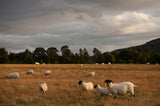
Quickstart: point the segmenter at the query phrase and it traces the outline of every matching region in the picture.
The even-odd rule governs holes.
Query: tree
[[[112,62],[110,63],[115,63],[115,59],[114,55],[113,55],[109,52],[105,52],[103,55],[105,59],[105,63]]]
[[[79,53],[80,51],[80,63],[91,63],[91,58],[86,48],[85,47],[83,51],[80,47]]]
[[[23,57],[24,63],[30,64],[34,63],[33,55],[32,54],[30,50],[26,49],[24,53],[23,52]]]
[[[58,63],[58,56],[57,52],[59,52],[55,47],[51,47],[47,49],[47,59],[48,63]]]
[[[6,48],[0,48],[0,62],[1,64],[8,63],[9,59],[8,56],[8,52],[4,49]]]
[[[96,48],[93,49],[93,54],[95,55],[93,55],[95,58],[95,62],[98,63],[104,63],[104,58],[102,53]]]
[[[61,47],[62,57],[62,63],[73,63],[73,56],[74,58],[73,54],[67,45]]]
[[[46,56],[46,50],[42,47],[38,47],[34,50],[33,54],[35,61],[42,63],[47,61]]]

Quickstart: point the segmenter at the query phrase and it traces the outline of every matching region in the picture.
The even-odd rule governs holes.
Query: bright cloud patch
[[[124,14],[117,15],[113,17],[118,24],[117,24],[119,28],[118,29],[118,34],[136,34],[141,33],[152,32],[156,31],[160,28],[159,24],[160,22],[159,18],[151,17],[153,16],[144,13],[132,12],[125,12],[127,13],[122,13]]]

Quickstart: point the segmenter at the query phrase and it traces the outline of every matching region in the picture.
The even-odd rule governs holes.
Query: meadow
[[[105,65],[100,64],[96,65],[94,64],[84,64],[83,67],[79,67],[79,64],[42,64],[38,65],[32,64],[1,64],[0,67],[0,105],[5,106],[3,105],[12,106],[16,105],[41,106],[99,106],[160,106],[160,65],[133,64],[103,64]],[[132,100],[129,95],[123,96],[119,96],[115,100],[113,97],[105,96],[100,96],[95,89],[92,91],[87,92],[82,90],[78,84],[78,81],[81,80],[88,82],[89,81],[93,82],[94,85],[97,84],[101,85],[102,87],[106,87],[104,80],[110,79],[117,83],[126,81],[130,81],[139,86],[138,88],[135,88],[135,92],[136,98]],[[40,83],[44,81],[48,84],[48,90],[46,94],[40,93],[38,88]],[[20,79],[4,79],[5,76],[13,72],[20,72]],[[90,72],[95,70],[96,75],[93,77],[85,77],[86,73]],[[44,73],[47,69],[52,71],[52,75],[45,76]],[[26,70],[27,71],[31,69],[34,70],[34,75],[30,75],[26,74]]]

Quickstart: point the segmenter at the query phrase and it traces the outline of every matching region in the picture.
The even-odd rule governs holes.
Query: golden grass
[[[62,64],[64,65],[56,64],[33,65],[21,64],[1,64],[0,67],[0,105],[32,105],[37,106],[41,105],[70,106],[88,106],[92,105],[99,106],[123,105],[128,106],[160,106],[160,65],[156,66],[157,65],[142,65],[110,64],[112,65],[104,64],[106,65],[84,64],[83,68],[76,64]],[[100,96],[96,91],[97,90],[87,92],[83,91],[78,85],[79,80],[87,81],[91,81],[95,84],[99,84],[105,88],[104,80],[111,79],[116,82],[130,81],[139,86],[139,87],[135,89],[136,98],[132,100],[130,99],[129,95],[124,96],[120,96],[116,99],[113,99],[113,97],[104,96]],[[41,83],[45,80],[48,85],[48,92],[44,95],[40,93],[38,88],[40,83]],[[20,72],[20,79],[4,79],[5,76],[13,72]],[[85,77],[86,73],[91,71],[95,71],[96,75],[93,77]],[[52,75],[44,76],[44,72],[47,70],[52,70]],[[34,75],[29,75],[25,72],[30,69],[34,69]]]

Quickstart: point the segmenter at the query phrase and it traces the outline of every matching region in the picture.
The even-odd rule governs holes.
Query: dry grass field
[[[12,106],[16,105],[43,106],[43,105],[50,106],[91,106],[89,105],[96,106],[126,106],[160,106],[160,65],[138,65],[130,64],[132,65],[122,64],[110,64],[112,65],[104,64],[106,65],[98,64],[99,65],[91,64],[84,64],[83,68],[76,64],[62,64],[64,65],[56,64],[45,64],[37,65],[31,64],[33,65],[21,64],[1,64],[0,67],[0,105],[4,106],[5,105],[12,105]],[[123,96],[118,96],[117,100],[112,97],[106,96],[100,96],[95,90],[87,92],[84,91],[79,87],[78,82],[80,80],[86,81],[91,81],[95,84],[98,84],[105,88],[106,86],[103,80],[110,79],[117,83],[125,81],[130,81],[139,86],[139,87],[135,89],[136,98],[131,100],[129,95]],[[48,85],[48,90],[46,94],[41,94],[38,88],[40,83],[41,83],[45,80]],[[20,79],[4,79],[5,76],[13,72],[20,72]],[[90,72],[95,70],[96,74],[94,77],[85,77],[86,73]],[[30,69],[34,70],[34,75],[26,75],[26,71]],[[52,75],[45,76],[44,73],[47,69],[52,71]]]

